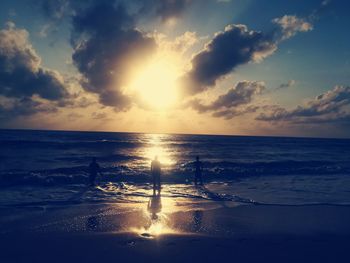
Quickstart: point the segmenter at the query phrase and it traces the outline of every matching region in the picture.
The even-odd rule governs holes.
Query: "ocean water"
[[[315,204],[334,204],[339,205],[350,204],[350,139],[340,139],[232,136],[156,134],[89,132],[10,130],[0,130],[0,206],[6,207],[41,206],[50,206],[72,204],[114,202],[143,202],[152,195],[152,187],[150,183],[150,163],[155,155],[159,156],[162,166],[163,196],[174,198],[187,198],[195,200],[224,201],[245,204],[253,203],[258,204],[302,205]],[[102,175],[99,179],[99,186],[92,189],[86,186],[88,179],[88,165],[92,157],[96,157],[102,169]],[[193,182],[193,161],[198,154],[203,164],[203,176],[205,187],[194,187]]]

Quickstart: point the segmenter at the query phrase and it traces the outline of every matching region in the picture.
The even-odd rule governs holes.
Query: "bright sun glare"
[[[171,59],[164,59],[166,58],[158,59],[160,58],[154,60],[150,63],[141,69],[141,71],[136,74],[132,81],[130,86],[131,90],[137,92],[141,99],[143,103],[150,107],[154,109],[162,110],[173,106],[177,99],[177,93],[176,80],[178,77],[179,71],[176,66]]]
[[[157,156],[162,165],[170,165],[174,164],[174,159],[173,161],[171,157],[168,149],[163,146],[161,142],[164,135],[156,134],[150,134],[149,137],[149,142],[152,146],[145,149],[145,151],[144,156],[151,161],[152,160]]]

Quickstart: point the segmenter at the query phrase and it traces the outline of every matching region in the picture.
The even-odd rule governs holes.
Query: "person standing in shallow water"
[[[91,186],[95,185],[95,181],[98,173],[100,173],[100,167],[96,160],[96,157],[94,157],[93,156],[92,161],[89,166],[89,182]]]
[[[151,171],[153,182],[153,193],[156,194],[154,193],[158,190],[159,195],[160,194],[161,188],[160,175],[161,177],[161,165],[159,161],[157,156],[154,157],[156,158],[152,161],[151,166]]]
[[[199,156],[196,156],[195,167],[195,185],[199,185],[197,184],[203,185],[202,176],[202,164],[199,160]]]

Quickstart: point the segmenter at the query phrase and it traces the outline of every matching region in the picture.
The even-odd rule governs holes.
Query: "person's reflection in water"
[[[156,194],[153,194],[153,195],[150,199],[148,203],[147,209],[148,211],[151,215],[151,219],[153,220],[157,220],[158,218],[158,213],[160,213],[162,208],[161,199],[160,193]]]
[[[156,158],[152,161],[151,166],[151,171],[153,182],[153,195],[157,194],[156,193],[157,190],[159,195],[160,194],[161,188],[161,183],[160,179],[161,173],[161,165],[159,161],[157,156],[154,157]]]
[[[197,211],[194,211],[192,221],[192,227],[191,227],[194,232],[200,232],[201,230],[203,214],[203,211],[199,210],[195,210]]]
[[[147,206],[147,210],[150,215],[150,219],[147,223],[144,228],[146,232],[140,234],[144,237],[150,238],[155,234],[154,232],[157,227],[161,222],[161,218],[159,215],[162,209],[161,198],[160,194],[156,194],[152,194],[154,195],[149,199]]]

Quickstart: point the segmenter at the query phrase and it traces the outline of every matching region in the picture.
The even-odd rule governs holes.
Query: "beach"
[[[90,132],[23,131],[0,130],[0,143],[2,147],[0,169],[0,262],[151,262],[155,261],[174,262],[213,262],[218,261],[245,262],[349,262],[348,252],[350,232],[349,160],[350,156],[350,140],[262,137],[113,133]],[[161,192],[154,192],[150,170],[151,161],[157,154],[161,164]],[[94,186],[89,186],[89,166],[93,156],[101,168]],[[194,162],[196,156],[200,156],[204,185],[194,185]]]
[[[14,210],[12,218],[1,218],[1,262],[112,262],[116,261],[131,262],[149,262],[162,260],[168,262],[212,262],[218,260],[245,262],[347,262],[350,258],[348,253],[350,230],[350,207],[329,205],[287,206],[263,205],[239,205],[228,202],[202,202],[187,200],[169,200],[161,198],[162,207],[157,214],[157,218],[152,218],[152,211],[147,210],[148,202],[135,204],[109,204],[79,205],[51,208],[44,210],[28,208],[23,213],[23,217],[19,216],[20,212]]]

